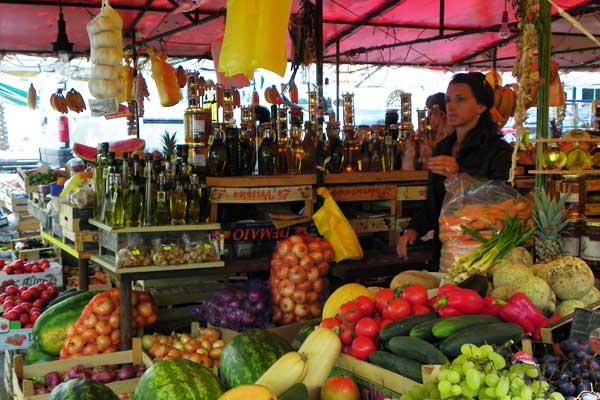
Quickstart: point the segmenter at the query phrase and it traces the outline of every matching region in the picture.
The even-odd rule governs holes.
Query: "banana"
[[[495,69],[494,69],[489,72],[485,74],[485,78],[491,86],[494,89],[498,88],[502,86],[502,79],[501,77]]]
[[[33,110],[35,110],[37,106],[37,93],[35,88],[31,82],[28,92],[27,99],[28,107]]]
[[[68,110],[67,102],[65,98],[62,93],[62,89],[59,89],[57,92],[52,95],[50,99],[53,109],[59,112],[64,114],[68,113],[69,108]]]

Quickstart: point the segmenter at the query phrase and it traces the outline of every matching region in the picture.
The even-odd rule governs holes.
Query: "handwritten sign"
[[[361,186],[335,186],[330,189],[330,193],[335,200],[340,202],[351,201],[385,200],[395,199],[396,195],[396,187],[392,185],[365,185]]]
[[[280,202],[303,201],[312,197],[312,190],[311,186],[291,186],[287,187],[273,187],[251,188],[229,188],[215,187],[211,188],[210,197],[211,201],[218,203],[248,203],[253,202],[257,203],[264,202]]]

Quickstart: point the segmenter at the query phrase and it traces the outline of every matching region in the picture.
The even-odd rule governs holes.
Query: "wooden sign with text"
[[[210,189],[210,198],[212,202],[219,203],[260,203],[302,201],[312,198],[312,187],[307,185],[301,186],[273,187],[245,188],[234,188],[214,187]]]
[[[332,196],[337,202],[360,201],[385,200],[396,199],[396,185],[362,185],[360,186],[336,186],[329,188],[329,190]]]

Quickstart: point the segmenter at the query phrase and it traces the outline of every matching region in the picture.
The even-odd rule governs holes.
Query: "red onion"
[[[92,375],[91,379],[98,381],[105,384],[111,382],[115,380],[115,375],[111,373],[107,372],[99,372],[101,373],[96,373]]]
[[[52,386],[52,387],[56,386],[60,383],[61,379],[60,373],[56,372],[51,372],[47,374],[46,374],[44,378],[44,383],[48,386]]]
[[[126,365],[122,365],[117,374],[117,380],[124,380],[131,379],[136,377],[136,369],[133,365],[129,364],[124,364]]]

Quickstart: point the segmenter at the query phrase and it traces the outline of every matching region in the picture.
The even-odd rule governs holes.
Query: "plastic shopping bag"
[[[335,253],[335,261],[339,262],[346,259],[363,259],[363,252],[355,232],[338,206],[326,188],[318,188],[317,193],[324,198],[324,204],[318,211],[313,214],[312,218],[319,232],[332,246]]]
[[[511,216],[518,215],[520,220],[527,220],[531,215],[531,205],[513,188],[503,182],[477,178],[471,176],[467,174],[460,174],[445,181],[446,193],[439,218],[440,238],[443,244],[441,252],[440,271],[445,272],[452,264],[455,258],[481,246],[481,242],[475,239],[461,228],[461,224],[471,228],[484,238],[488,239],[492,237],[492,233],[503,228],[505,213]]]
[[[262,68],[273,72],[283,77],[287,66],[286,45],[286,41],[288,34],[288,23],[291,10],[292,0],[259,0],[259,16],[255,51],[257,63],[254,68]]]

